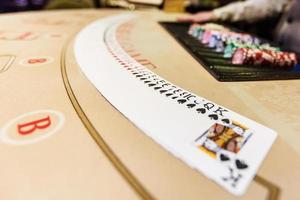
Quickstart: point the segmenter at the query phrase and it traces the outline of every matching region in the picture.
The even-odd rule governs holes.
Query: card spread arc
[[[275,132],[253,121],[183,89],[163,79],[146,68],[136,61],[122,49],[116,37],[116,31],[121,24],[133,19],[132,15],[124,14],[103,19],[90,24],[77,35],[74,47],[76,60],[84,73],[92,83],[107,100],[146,134],[174,155],[182,160],[191,167],[201,171],[204,175],[213,180],[235,195],[243,194],[270,148],[276,137]],[[221,125],[226,129],[233,129],[219,134],[230,135],[238,141],[237,137],[242,138],[243,145],[236,154],[216,142],[202,143],[208,150],[214,152],[215,158],[200,150],[194,141],[216,123]],[[233,122],[237,122],[240,126],[233,126]],[[221,141],[229,144],[229,139]],[[222,159],[226,155],[227,159]]]

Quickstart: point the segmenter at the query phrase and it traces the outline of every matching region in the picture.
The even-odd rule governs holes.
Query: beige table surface
[[[73,50],[74,36],[91,21],[122,12],[117,10],[70,10],[68,11],[32,12],[0,15],[0,66],[1,116],[0,120],[1,134],[9,134],[14,141],[31,141],[50,131],[55,133],[46,139],[25,145],[18,145],[0,142],[0,199],[6,200],[83,199],[162,199],[166,200],[199,199],[299,199],[300,171],[300,125],[299,121],[300,111],[300,80],[248,82],[236,82],[226,83],[217,81],[203,68],[156,22],[159,20],[174,20],[177,14],[168,14],[154,10],[134,12],[140,17],[134,20],[129,36],[130,42],[141,58],[151,61],[152,65],[145,65],[150,69],[170,82],[259,122],[277,131],[279,136],[246,193],[241,197],[235,197],[216,184],[174,157],[138,129],[100,94],[82,73],[75,60]],[[46,116],[51,116],[51,126],[39,130],[33,135],[19,135],[17,126]],[[61,122],[62,126],[55,132],[55,128]],[[63,118],[50,111],[60,112]],[[40,110],[46,110],[35,115]]]

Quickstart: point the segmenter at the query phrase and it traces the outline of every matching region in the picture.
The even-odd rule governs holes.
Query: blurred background
[[[130,9],[135,9],[147,7],[156,7],[161,9],[165,9],[164,8],[176,11],[182,11],[195,12],[201,10],[206,10],[214,8],[228,3],[234,0],[0,0],[0,13],[10,12],[14,12],[30,10],[53,9],[81,8],[89,8],[112,7],[118,7]]]
[[[238,0],[0,0],[0,13],[16,12],[25,11],[40,10],[63,9],[70,9],[93,8],[119,8],[131,10],[135,10],[149,8],[155,8],[163,10],[169,12],[182,12],[195,13],[199,11],[211,10],[227,4],[233,2],[240,1]],[[245,22],[227,23],[227,25],[233,26],[244,31],[252,33],[264,38],[271,39],[271,33],[278,20],[280,16],[271,18],[267,18],[263,20],[255,22],[255,25]]]

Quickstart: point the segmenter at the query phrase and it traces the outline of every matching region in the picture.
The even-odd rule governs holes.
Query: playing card
[[[77,62],[86,76],[106,99],[146,134],[167,150],[190,166],[221,185],[235,195],[243,194],[270,148],[276,137],[276,133],[270,129],[197,95],[183,89],[173,84],[154,73],[142,65],[122,47],[116,35],[121,25],[132,19],[132,15],[124,14],[97,21],[88,26],[78,34],[75,43],[75,54]],[[124,34],[128,33],[127,29]]]

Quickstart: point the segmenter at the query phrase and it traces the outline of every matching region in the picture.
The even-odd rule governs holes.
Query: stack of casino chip
[[[246,48],[255,49],[266,50],[279,51],[280,49],[276,47],[272,47],[268,44],[264,43],[266,44],[257,45],[249,43],[233,42],[227,42],[226,46],[223,52],[223,57],[226,58],[232,58],[233,55],[236,50],[236,49],[241,48]]]
[[[227,46],[229,45],[230,47],[233,43],[236,44],[257,45],[261,44],[261,41],[259,39],[248,34],[243,33],[239,33],[233,32],[226,28],[221,26],[210,24],[201,25],[197,24],[192,24],[188,32],[191,35],[196,38],[203,44],[213,49],[217,52],[224,52]],[[228,58],[228,54],[227,54],[223,56]],[[229,56],[230,57],[233,55],[231,54]],[[238,46],[236,45],[233,47]]]
[[[216,52],[223,53],[223,57],[228,59],[232,58],[232,64],[237,64],[258,65],[289,68],[297,64],[297,58],[294,53],[282,52],[279,48],[270,46],[268,43],[263,43],[263,41],[258,38],[246,33],[239,33],[231,31],[223,26],[212,24],[206,24],[202,25],[198,24],[192,24],[190,28],[188,33],[199,40],[202,44],[212,49]]]
[[[234,53],[232,59],[232,64],[243,65],[265,66],[277,67],[282,68],[290,68],[296,65],[297,63],[297,58],[295,53],[284,52],[280,51],[268,50],[255,49],[247,48],[238,48]]]

